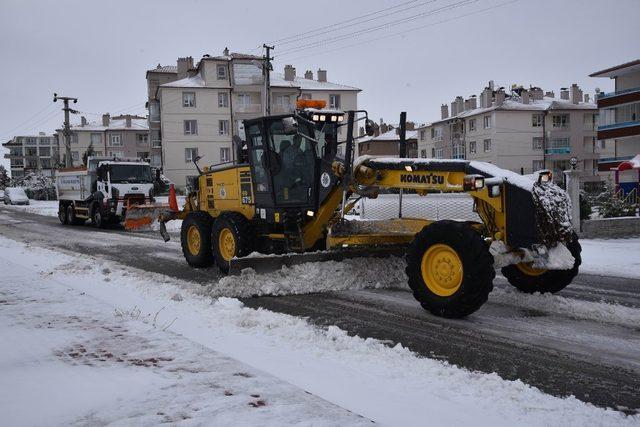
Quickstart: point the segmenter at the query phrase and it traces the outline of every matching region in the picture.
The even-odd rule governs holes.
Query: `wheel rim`
[[[197,255],[200,253],[201,245],[201,238],[199,229],[193,225],[188,228],[187,234],[187,243],[189,251],[192,255]]]
[[[523,273],[529,276],[539,276],[547,272],[547,270],[545,269],[539,269],[532,267],[532,263],[518,263],[520,264],[516,264],[516,267]]]
[[[101,214],[99,211],[96,211],[94,214],[94,221],[96,224],[97,225],[101,225],[102,221]]]
[[[225,261],[230,261],[235,255],[236,249],[236,245],[235,238],[231,230],[225,228],[220,231],[218,242],[218,246],[220,254]]]
[[[460,288],[463,278],[463,265],[456,251],[448,245],[444,244],[434,244],[423,255],[421,263],[421,271],[423,280],[427,288],[433,293],[439,296],[444,297],[451,296]]]

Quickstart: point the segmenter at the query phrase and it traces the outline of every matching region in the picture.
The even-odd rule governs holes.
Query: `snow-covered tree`
[[[9,186],[11,180],[9,176],[8,172],[4,166],[5,165],[0,165],[0,189],[4,189],[5,187]]]
[[[16,178],[12,180],[11,185],[17,187],[22,187],[29,198],[37,200],[56,200],[56,195],[55,186],[52,178],[48,177],[36,172],[32,172],[24,176]]]
[[[603,192],[596,196],[595,200],[595,204],[599,205],[599,214],[604,218],[609,218],[631,216],[635,216],[637,207],[625,200],[616,193],[614,187],[609,182],[605,183],[605,188]]]

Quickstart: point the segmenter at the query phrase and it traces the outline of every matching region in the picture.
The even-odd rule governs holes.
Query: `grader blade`
[[[135,205],[131,206],[127,209],[124,224],[125,229],[128,231],[151,231],[154,223],[158,223],[162,221],[162,218],[171,215],[173,212],[169,204],[163,203],[159,203],[157,204],[149,204]]]
[[[290,267],[301,264],[317,262],[338,261],[354,258],[380,258],[394,256],[400,257],[405,255],[406,247],[398,245],[399,246],[387,246],[376,248],[352,248],[337,250],[323,251],[304,253],[295,253],[280,255],[274,255],[254,256],[231,259],[229,273],[231,275],[239,275],[243,269],[252,268],[256,273],[261,274],[268,273],[280,270],[283,266]]]

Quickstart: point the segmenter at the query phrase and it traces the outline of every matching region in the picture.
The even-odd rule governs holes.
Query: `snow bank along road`
[[[586,275],[580,275],[572,286],[557,296],[523,295],[515,292],[499,277],[488,304],[466,320],[448,320],[430,316],[419,307],[407,291],[399,259],[368,264],[366,260],[301,266],[265,277],[244,276],[221,279],[215,269],[195,270],[188,267],[182,257],[178,242],[164,244],[157,236],[127,234],[117,230],[97,231],[82,227],[63,227],[53,218],[38,216],[0,207],[0,236],[47,248],[62,249],[70,253],[87,254],[184,281],[192,281],[204,285],[199,292],[210,295],[245,296],[278,292],[298,293],[313,290],[327,290],[318,294],[244,298],[245,305],[305,316],[318,325],[336,325],[351,334],[379,339],[391,345],[399,343],[417,353],[483,372],[495,372],[507,379],[519,379],[556,396],[574,395],[583,401],[632,413],[640,407],[640,280]],[[334,398],[326,386],[315,390],[320,396],[371,418],[377,419],[346,396]],[[247,362],[296,384],[296,376],[287,372],[300,370],[290,366],[282,372],[257,356]],[[407,366],[406,383],[421,372]],[[303,381],[299,385],[309,389]]]

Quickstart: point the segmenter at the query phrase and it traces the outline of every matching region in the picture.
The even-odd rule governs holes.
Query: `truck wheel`
[[[207,213],[201,212],[191,212],[183,221],[181,228],[181,244],[183,253],[186,260],[189,265],[196,268],[203,268],[213,265],[214,260],[211,251],[211,229],[212,219]]]
[[[69,204],[66,209],[67,213],[67,223],[71,225],[79,225],[79,223],[78,219],[75,214],[75,210],[73,204]]]
[[[581,246],[575,233],[574,233],[571,240],[567,245],[567,247],[575,259],[573,268],[568,270],[550,270],[533,268],[529,263],[523,263],[511,265],[502,268],[501,271],[510,284],[519,290],[526,293],[555,293],[560,291],[570,284],[577,274],[581,261]]]
[[[406,273],[409,279],[409,284],[415,298],[419,301],[423,308],[438,316],[453,318],[464,317],[478,310],[487,300],[489,294],[493,288],[495,273],[493,266],[493,258],[485,241],[470,225],[462,222],[444,220],[435,222],[425,227],[418,233],[408,249]]]
[[[96,204],[94,206],[92,210],[91,218],[93,226],[97,228],[104,228],[106,224],[105,219],[103,215],[102,210],[100,206]]]
[[[59,204],[58,217],[60,221],[63,225],[67,225],[68,223],[66,208],[64,203],[60,202]]]
[[[213,251],[216,263],[220,269],[225,274],[229,272],[230,262],[234,257],[242,257],[247,255],[251,252],[252,244],[251,246],[252,235],[251,228],[248,221],[243,215],[235,213],[224,213],[215,220],[212,233]]]

